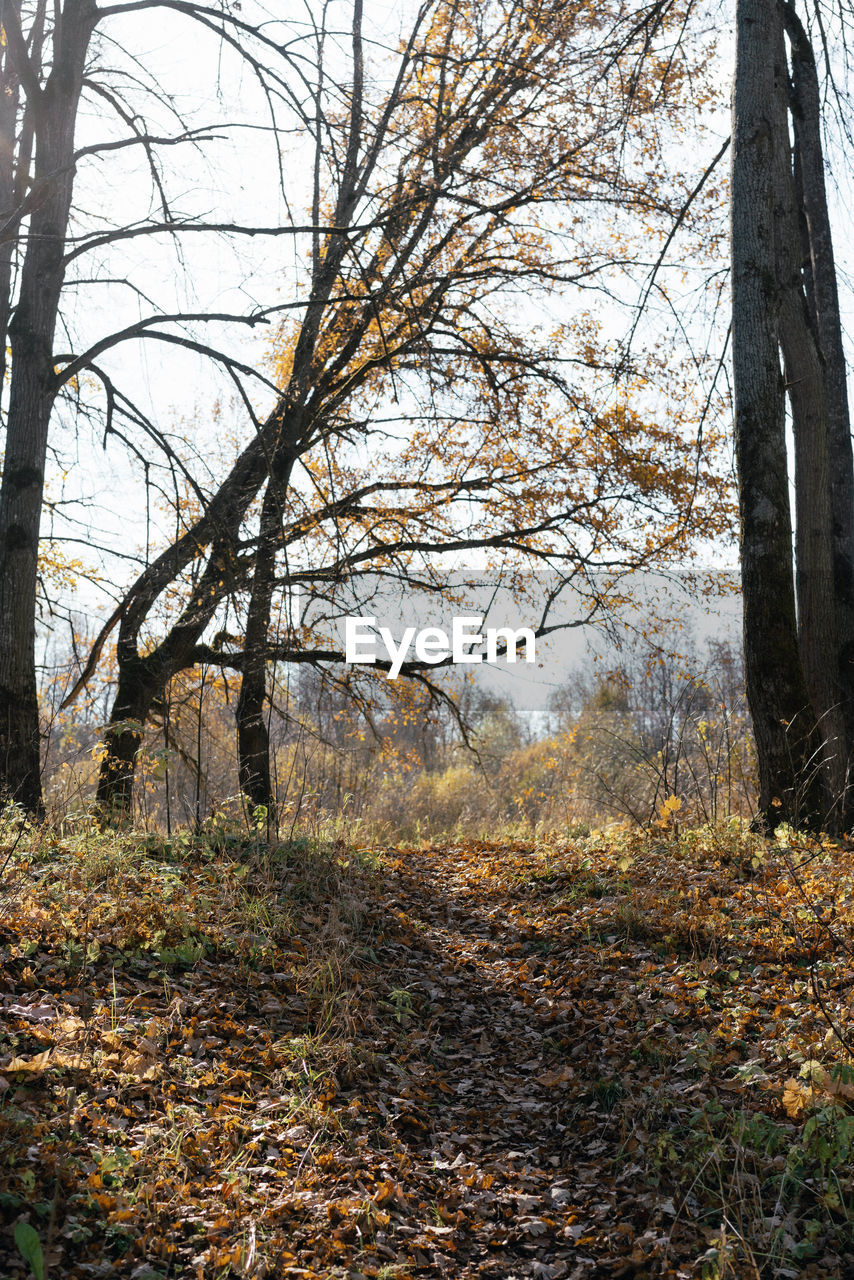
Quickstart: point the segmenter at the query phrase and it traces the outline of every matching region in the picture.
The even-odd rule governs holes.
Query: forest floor
[[[23,840],[5,867],[0,911],[0,1277],[340,1277],[403,1280],[407,1277],[837,1277],[854,1275],[854,1078],[846,1045],[853,1032],[854,856],[844,848],[794,839],[767,844],[732,827],[701,831],[612,829],[549,842],[459,843],[438,848],[362,850],[299,841],[277,847],[216,831],[170,839],[95,833]]]

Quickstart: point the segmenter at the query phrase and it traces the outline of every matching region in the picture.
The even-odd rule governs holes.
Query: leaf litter
[[[854,883],[851,851],[815,842],[764,843],[734,827],[717,831],[644,833],[620,827],[574,840],[482,842],[364,852],[337,846],[212,847],[200,839],[180,849],[126,836],[96,856],[60,842],[17,861],[0,916],[0,1149],[0,1274],[15,1279],[33,1273],[15,1240],[37,1236],[46,1273],[68,1277],[411,1277],[627,1277],[820,1276],[854,1274],[854,1123],[848,1043],[854,966],[848,950]]]

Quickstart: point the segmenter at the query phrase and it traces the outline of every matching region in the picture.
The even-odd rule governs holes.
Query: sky
[[[101,51],[106,62],[120,46],[132,50],[137,63],[125,65],[140,80],[151,77],[167,89],[168,106],[133,89],[134,102],[149,113],[153,132],[174,132],[174,111],[192,128],[210,124],[216,139],[200,148],[164,148],[164,183],[176,214],[271,227],[282,223],[308,199],[305,141],[298,134],[272,135],[264,99],[253,73],[214,36],[176,14],[158,9],[155,23],[144,13],[122,15],[105,23]],[[70,349],[78,351],[102,335],[161,310],[246,314],[257,306],[288,302],[299,267],[293,241],[287,237],[239,237],[236,243],[222,236],[184,235],[178,251],[166,235],[135,239],[76,258],[73,269],[81,283],[68,291]],[[131,432],[136,455],[114,438],[102,449],[101,428],[83,429],[67,417],[55,434],[61,461],[51,479],[50,497],[61,502],[84,497],[82,507],[62,506],[53,527],[80,542],[66,544],[69,554],[85,554],[84,541],[120,552],[103,560],[100,586],[81,583],[75,602],[82,613],[103,617],[146,556],[166,531],[153,494],[148,506],[141,499],[143,470],[155,451],[140,431]],[[100,362],[134,402],[144,407],[159,430],[185,435],[198,452],[198,472],[221,474],[231,445],[218,443],[231,413],[229,381],[202,358],[156,342],[130,342],[117,347]],[[81,230],[160,217],[138,149],[83,161],[76,180]],[[193,330],[251,365],[262,365],[269,337],[266,330],[212,323]],[[116,125],[101,99],[82,113],[77,137],[80,145],[125,135],[125,125]],[[367,15],[380,37],[394,40],[409,6],[368,0]],[[725,89],[730,75],[731,46],[722,9],[722,29],[716,74]],[[707,563],[733,567],[734,551],[708,547]],[[840,188],[833,211],[841,228],[848,177],[839,164]],[[839,234],[836,243],[844,280],[848,282],[848,239]],[[271,403],[272,392],[258,381],[253,399],[259,412]],[[291,0],[283,15],[299,23],[307,8]],[[852,321],[854,292],[846,286],[842,301],[846,320]],[[699,174],[715,149],[712,136],[705,141],[710,156],[692,156]],[[82,391],[96,403],[101,395],[94,381]],[[224,406],[218,423],[211,423],[217,400]],[[718,135],[726,126],[725,111],[717,119]],[[680,149],[683,160],[691,148],[690,140]]]
[[[451,642],[455,619],[466,620],[466,634],[509,628],[521,635],[517,661],[504,656],[491,663],[486,660],[483,643],[469,650],[484,659],[455,669],[454,674],[513,702],[534,724],[545,716],[554,693],[581,676],[601,675],[636,656],[643,662],[658,654],[687,666],[695,652],[701,662],[710,640],[738,647],[741,627],[741,606],[736,572],[690,573],[647,571],[630,575],[620,582],[621,602],[601,616],[597,624],[576,625],[589,612],[589,599],[570,585],[562,589],[546,620],[553,633],[537,638],[529,651],[520,631],[541,616],[546,600],[558,583],[557,574],[546,572],[525,575],[522,596],[502,582],[499,574],[456,570],[441,579],[444,596],[411,594],[403,601],[394,590],[360,582],[359,597],[370,602],[349,609],[345,599],[340,617],[329,628],[330,637],[343,649],[347,639],[347,618],[359,618],[358,651],[385,660],[400,651],[402,657],[414,658],[416,638],[406,633],[439,628]],[[295,591],[289,619],[311,620],[312,606]],[[391,634],[392,648],[388,648],[382,629]]]

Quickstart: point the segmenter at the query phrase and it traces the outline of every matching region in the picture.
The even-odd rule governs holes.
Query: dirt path
[[[565,913],[547,909],[556,885],[516,884],[512,893],[497,891],[494,878],[473,876],[473,859],[451,848],[399,864],[391,899],[401,913],[394,938],[377,949],[403,1029],[394,1058],[380,1045],[382,1069],[371,1093],[398,1153],[400,1201],[378,1246],[389,1262],[402,1250],[424,1274],[503,1277],[680,1274],[663,1260],[676,1215],[669,1195],[635,1187],[637,1171],[628,1153],[633,1141],[613,1112],[631,1077],[649,1075],[625,1034],[638,1019],[628,964],[620,966],[612,944],[579,940]]]
[[[854,1083],[831,1088],[817,1063],[839,1058],[802,966],[820,956],[824,935],[799,923],[800,899],[777,862],[748,873],[727,847],[610,836],[557,848],[468,844],[439,850],[387,851],[379,860],[312,848],[226,857],[211,849],[108,848],[87,864],[73,848],[13,879],[0,919],[0,1008],[7,1031],[0,1058],[0,1280],[22,1280],[30,1273],[12,1235],[23,1223],[32,1230],[54,1280],[167,1280],[496,1278],[819,1277],[854,1274],[845,1207],[854,1133],[838,1103],[854,1096]],[[854,856],[835,853],[833,863],[811,863],[811,894],[842,904],[841,884],[854,885]],[[805,1146],[805,1117],[830,1104],[836,1198],[826,1193],[828,1157]],[[829,968],[838,1017],[850,1019],[851,960],[839,955]],[[782,1086],[807,1060],[810,1080]]]

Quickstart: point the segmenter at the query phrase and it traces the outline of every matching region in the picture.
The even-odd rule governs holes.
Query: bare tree
[[[228,134],[231,124],[225,116],[211,126],[189,126],[172,104],[172,97],[122,44],[136,15],[141,36],[153,11],[167,12],[211,42],[211,80],[218,75],[217,47],[244,62],[272,112],[267,126],[275,135],[283,90],[277,69],[288,60],[256,9],[254,23],[240,16],[240,6],[195,4],[188,0],[140,0],[99,7],[91,0],[68,0],[50,7],[42,0],[3,0],[0,58],[0,366],[5,452],[0,501],[0,789],[33,813],[41,810],[40,741],[34,652],[39,541],[50,430],[63,397],[74,403],[78,426],[85,414],[78,382],[84,376],[98,383],[107,434],[125,439],[143,460],[153,448],[171,453],[150,415],[138,408],[110,371],[109,355],[117,346],[144,338],[207,355],[231,373],[239,361],[203,340],[193,323],[259,323],[257,312],[232,316],[161,308],[149,301],[149,281],[133,282],[119,266],[119,280],[97,264],[116,244],[127,248],[141,237],[172,248],[191,233],[233,235],[281,234],[282,227],[211,221],[198,212],[175,208],[170,200],[167,157],[184,148],[201,148]],[[138,299],[137,319],[106,334],[85,333],[64,304],[69,291],[112,285]],[[127,180],[127,160],[136,154],[149,175],[153,208],[140,217],[117,193]],[[88,211],[74,199],[83,169],[116,165],[114,190],[107,186],[99,209]],[[103,137],[91,142],[78,139],[81,106],[87,107],[87,129],[94,103],[103,123]],[[146,444],[132,444],[127,435],[141,432]]]
[[[738,4],[732,173],[733,352],[737,458],[740,488],[746,677],[760,770],[760,809],[764,820],[846,826],[851,822],[846,795],[852,747],[851,658],[854,628],[851,604],[854,537],[854,485],[845,369],[821,145],[818,82],[810,40],[791,4],[767,4],[744,0]],[[793,423],[796,526],[794,567],[785,436],[785,398],[787,394]],[[790,117],[794,126],[794,149],[790,143]]]
[[[11,298],[12,249],[5,251],[2,348],[11,347],[11,373],[3,474],[0,489],[0,769],[9,793],[32,811],[40,808],[40,744],[34,649],[38,541],[49,421],[57,389],[54,367],[54,338],[64,274],[64,253],[74,174],[74,129],[89,44],[98,13],[92,0],[69,0],[52,32],[50,64],[40,61],[47,37],[45,5],[34,9],[28,41],[21,26],[21,9],[11,2],[3,5],[3,81],[7,97],[0,161],[4,170],[4,233],[9,236],[25,217],[29,218],[17,297]],[[23,94],[23,111],[15,111],[11,100]]]

